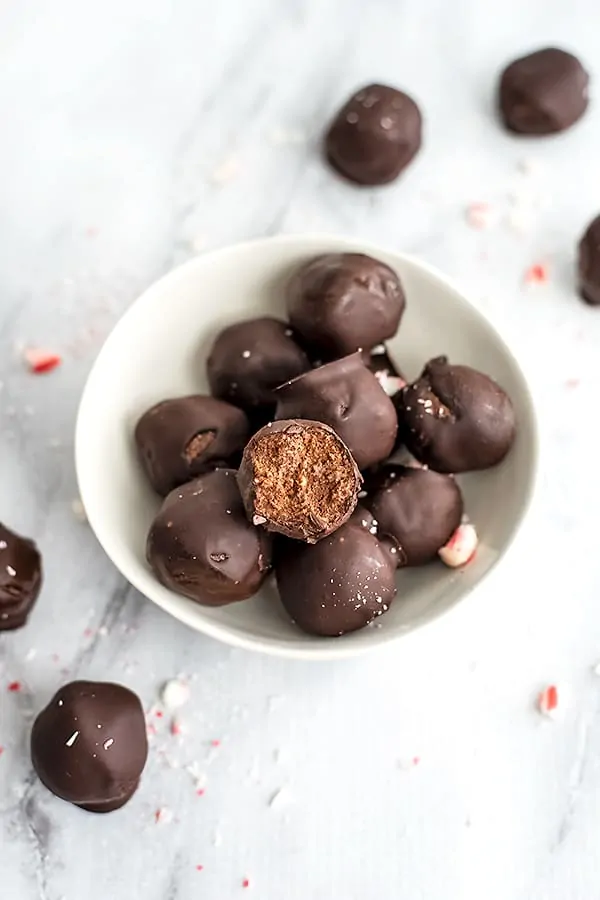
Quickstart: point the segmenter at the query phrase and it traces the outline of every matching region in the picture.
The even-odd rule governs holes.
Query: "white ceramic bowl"
[[[473,590],[504,554],[524,517],[532,493],[537,455],[535,414],[526,381],[513,356],[494,329],[444,277],[418,261],[356,240],[320,235],[274,237],[222,249],[198,257],[171,272],[148,289],[123,316],[104,345],[91,372],[81,401],[76,430],[76,465],[81,495],[91,527],[113,563],[139,591],[172,615],[197,630],[234,645],[279,655],[309,659],[344,657],[387,643],[441,616]],[[407,308],[397,337],[388,346],[409,378],[416,377],[426,359],[446,353],[452,362],[468,364],[494,377],[512,397],[518,420],[518,437],[508,457],[498,468],[460,477],[468,513],[477,528],[481,541],[476,559],[461,572],[437,564],[398,573],[398,595],[389,612],[373,626],[340,638],[315,638],[304,634],[289,621],[278,601],[272,578],[255,598],[220,608],[203,607],[159,585],[145,561],[146,532],[161,502],[149,486],[137,460],[132,435],[136,420],[151,405],[165,398],[207,390],[204,360],[213,338],[223,325],[264,314],[285,315],[284,284],[294,268],[317,254],[341,251],[363,252],[381,259],[398,271],[407,293]]]

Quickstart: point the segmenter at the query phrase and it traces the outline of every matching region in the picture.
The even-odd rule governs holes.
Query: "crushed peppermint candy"
[[[14,681],[8,684],[8,691],[12,693],[17,693],[21,691],[22,687],[21,683],[18,681]]]
[[[155,810],[154,817],[156,824],[169,824],[173,819],[173,814],[171,810],[165,807]]]
[[[438,550],[438,554],[442,562],[447,566],[451,568],[456,568],[464,566],[471,562],[476,554],[478,543],[478,538],[476,530],[474,526],[468,522],[463,522],[455,531],[446,545]]]
[[[24,359],[31,372],[35,374],[40,374],[47,373],[58,367],[61,363],[62,359],[60,355],[54,352],[38,348],[26,348],[23,353]]]
[[[529,267],[525,272],[524,279],[525,284],[545,284],[548,280],[548,273],[547,268],[544,264],[536,263]]]
[[[467,223],[470,227],[481,230],[489,227],[495,223],[496,217],[488,203],[480,202],[469,203],[466,209],[465,214]]]
[[[538,711],[543,715],[549,718],[556,718],[558,711],[559,701],[558,690],[555,685],[549,685],[538,694],[537,705]]]
[[[190,697],[190,689],[187,683],[179,679],[171,679],[163,685],[160,696],[162,702],[168,710],[173,711],[180,708],[187,703]]]
[[[249,888],[250,886],[250,882],[248,878],[244,878],[242,882],[242,887],[245,888]]]

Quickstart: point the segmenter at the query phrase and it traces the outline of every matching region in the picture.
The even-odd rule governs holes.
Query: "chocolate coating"
[[[427,363],[419,379],[404,388],[395,400],[400,427],[399,433],[410,453],[422,463],[439,472],[451,473],[490,468],[500,462],[509,451],[515,436],[515,415],[510,399],[500,386],[484,374],[466,366],[448,364],[447,357],[438,357]]]
[[[141,703],[136,694],[119,684],[76,681],[63,686],[35,719],[31,736],[31,753],[33,765],[41,781],[55,795],[91,812],[110,812],[123,806],[135,792],[145,765],[148,751],[145,718]]]
[[[397,418],[394,406],[373,373],[366,368],[361,353],[356,353],[313,370],[279,387],[275,393],[277,398],[276,419],[310,419],[330,425],[348,447],[360,469],[368,467],[387,458],[393,450],[397,432]]]
[[[277,542],[275,568],[277,583],[282,604],[295,623],[303,630],[311,634],[326,636],[339,636],[362,628],[387,611],[396,593],[393,554],[374,534],[375,528],[370,526],[372,518],[367,511],[358,508],[350,520],[338,530],[315,545],[308,545],[281,539]]]
[[[405,296],[398,276],[390,267],[371,257],[356,253],[321,255],[301,267],[292,278],[288,286],[287,305],[290,322],[302,338],[328,360],[347,355],[361,349],[368,350],[396,334],[405,306]]]
[[[159,581],[168,588],[206,606],[219,606],[248,598],[258,590],[270,571],[272,548],[271,538],[265,531],[254,528],[247,520],[236,480],[236,470],[218,469],[172,491],[166,498],[150,529],[146,548],[147,559]]]
[[[211,391],[214,396],[240,407],[252,414],[264,408],[272,411],[275,403],[272,393],[274,388],[308,370],[310,363],[305,353],[293,338],[293,331],[286,323],[270,317],[264,317],[237,323],[226,328],[217,336],[207,361],[207,373]]]
[[[421,146],[422,117],[418,106],[408,95],[390,86],[371,84],[354,93],[336,115],[326,135],[325,144],[327,158],[335,169],[350,180],[362,185],[381,185],[393,181],[411,161]]]
[[[176,487],[216,467],[231,461],[237,462],[236,456],[241,453],[250,433],[250,426],[246,415],[241,409],[209,396],[197,395],[165,400],[150,408],[138,421],[135,431],[135,439],[139,455],[151,484],[158,493],[164,496]]]
[[[568,52],[554,48],[546,48],[517,59],[507,66],[501,76],[499,90],[499,108],[505,127],[513,132],[530,135],[548,135],[566,130],[581,118],[588,105],[588,90],[589,76],[577,58]]]
[[[387,535],[395,541],[398,548],[398,564],[408,566],[422,565],[437,558],[437,550],[444,546],[461,522],[463,503],[461,492],[454,478],[428,469],[407,467],[397,464],[391,464],[382,468],[377,489],[362,501],[370,510],[377,522],[378,536]]]
[[[14,533],[0,522],[0,631],[17,629],[24,625],[38,597],[42,583],[42,561],[41,556],[34,542]]]
[[[266,426],[253,436],[245,449],[238,475],[238,480],[247,514],[254,524],[298,540],[313,543],[320,540],[338,528],[348,519],[355,507],[362,478],[350,451],[332,428],[320,422],[296,419],[276,421]]]
[[[578,250],[578,268],[579,290],[581,296],[589,305],[600,305],[600,216],[597,216],[589,225],[579,243]]]

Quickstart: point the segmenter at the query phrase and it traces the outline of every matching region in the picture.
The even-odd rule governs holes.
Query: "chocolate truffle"
[[[31,753],[33,765],[41,781],[55,795],[88,811],[101,813],[113,811],[123,806],[136,791],[147,757],[146,723],[141,703],[136,694],[119,684],[100,682],[76,681],[62,687],[35,720],[31,736]]]
[[[589,76],[577,58],[569,53],[554,47],[540,50],[516,60],[506,67],[502,74],[499,89],[499,108],[505,127],[514,132],[529,135],[548,135],[566,130],[582,117],[588,105],[588,88]]]
[[[315,543],[337,529],[348,519],[356,505],[358,492],[362,481],[358,468],[348,448],[332,429],[323,423],[307,420],[282,420],[267,425],[254,435],[245,449],[238,475],[238,481],[248,516],[254,524],[298,540]]]
[[[247,520],[236,480],[236,470],[218,469],[172,491],[165,500],[151,527],[147,542],[147,558],[158,580],[168,588],[206,606],[219,606],[248,598],[258,590],[270,571],[272,544],[271,537],[265,531],[254,528]]]
[[[381,185],[395,180],[416,154],[421,145],[422,118],[418,106],[408,95],[390,86],[372,84],[363,88],[351,96],[335,117],[325,138],[326,155],[332,166],[348,179],[362,185]]]
[[[135,430],[135,439],[140,457],[153,488],[163,497],[178,486],[229,461],[237,462],[250,433],[250,426],[246,415],[242,410],[230,404],[208,396],[196,395],[165,400],[150,408],[139,420]]]
[[[427,469],[408,467],[397,464],[391,464],[382,468],[379,474],[379,485],[376,491],[370,494],[362,502],[369,508],[377,523],[378,537],[389,536],[395,541],[398,549],[398,565],[418,566],[435,559],[440,548],[444,546],[460,523],[463,511],[462,495],[454,477]]]
[[[0,631],[17,629],[24,625],[38,597],[42,583],[42,562],[40,554],[34,542],[13,532],[0,522]]]
[[[282,604],[295,623],[303,630],[311,634],[326,636],[338,636],[362,628],[387,611],[396,593],[394,552],[392,548],[377,539],[371,514],[359,507],[349,521],[337,531],[315,545],[310,545],[279,539],[276,548],[275,572]]]
[[[252,414],[263,409],[273,411],[275,403],[272,393],[274,388],[308,370],[310,363],[305,353],[294,339],[292,329],[286,323],[270,317],[263,317],[234,324],[221,331],[213,344],[207,363],[207,372],[211,391],[214,396],[240,407]]]
[[[449,364],[446,357],[438,357],[428,362],[418,380],[404,388],[395,399],[399,422],[399,434],[411,454],[422,463],[439,472],[451,473],[490,468],[500,462],[511,448],[515,435],[515,415],[510,399],[500,386],[484,374],[466,366]]]
[[[290,321],[300,336],[328,361],[361,350],[368,350],[396,334],[405,306],[405,297],[399,278],[391,268],[374,258],[359,253],[344,253],[319,256],[300,268],[288,284],[287,305]]]
[[[392,359],[384,343],[374,346],[371,351],[367,352],[363,351],[363,358],[365,363],[371,372],[375,375],[386,394],[392,398],[405,386],[407,382],[402,372]]]
[[[360,469],[368,467],[387,458],[393,450],[397,432],[397,417],[393,403],[382,388],[376,376],[365,367],[361,353],[356,353],[313,370],[283,385],[275,392],[277,400],[276,419],[309,419],[328,424],[348,447]]]
[[[589,224],[580,241],[578,249],[578,265],[579,291],[582,298],[590,305],[600,305],[600,215]]]

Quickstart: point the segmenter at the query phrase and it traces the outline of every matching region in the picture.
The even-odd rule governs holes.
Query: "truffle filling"
[[[354,502],[357,486],[356,473],[351,455],[336,435],[323,429],[305,428],[301,430],[267,434],[257,440],[252,452],[255,521],[261,519],[317,537],[340,522]]]
[[[208,430],[197,433],[189,442],[186,446],[184,452],[184,459],[190,464],[197,460],[201,457],[216,438],[216,430]]]

